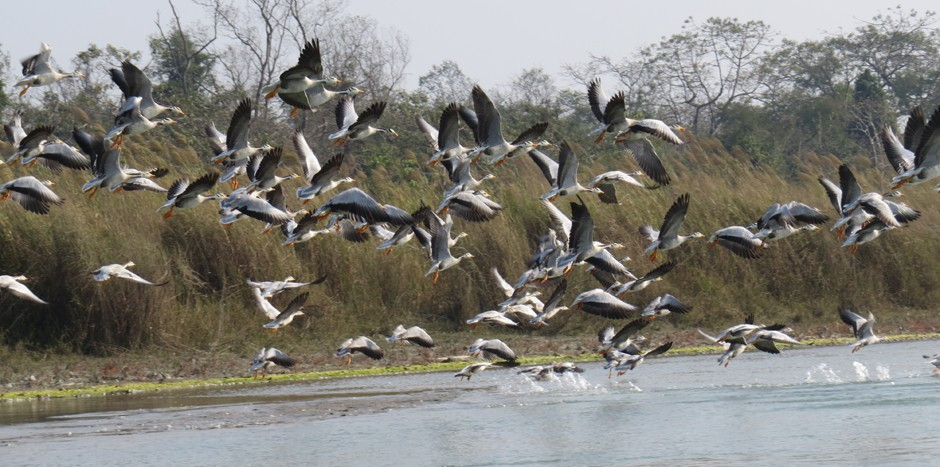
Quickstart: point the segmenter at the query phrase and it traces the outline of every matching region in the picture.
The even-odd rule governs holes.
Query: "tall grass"
[[[266,321],[254,305],[244,279],[278,279],[291,275],[306,281],[326,274],[324,285],[309,287],[308,313],[278,338],[309,349],[329,349],[343,337],[362,334],[379,335],[399,323],[423,325],[433,331],[460,332],[465,319],[494,305],[501,299],[488,272],[495,265],[512,282],[522,271],[536,238],[549,228],[549,220],[537,197],[550,188],[530,160],[521,158],[497,170],[498,177],[485,188],[506,208],[495,220],[481,225],[458,221],[454,231],[470,234],[454,248],[455,252],[471,251],[475,257],[444,273],[436,286],[423,276],[430,262],[418,247],[401,247],[387,257],[374,249],[377,242],[351,244],[331,235],[291,248],[282,247],[280,233],[260,234],[261,224],[248,219],[225,229],[218,222],[214,206],[204,205],[164,221],[153,211],[164,199],[155,193],[100,193],[89,201],[79,192],[87,174],[67,172],[57,177],[56,189],[68,202],[39,217],[7,202],[0,206],[0,273],[28,275],[30,288],[51,304],[43,307],[0,294],[0,336],[6,345],[96,354],[157,345],[190,349],[246,351],[267,344],[271,338],[260,326]],[[667,254],[681,265],[662,282],[626,300],[640,305],[666,291],[695,306],[692,314],[667,320],[654,332],[671,333],[701,327],[715,329],[735,322],[751,311],[762,321],[784,321],[806,332],[824,335],[843,331],[834,310],[845,299],[876,312],[882,324],[909,329],[933,313],[940,297],[940,264],[933,259],[940,248],[935,192],[925,187],[910,187],[906,202],[924,213],[919,220],[849,254],[829,231],[807,233],[777,242],[760,260],[744,260],[695,240]],[[810,154],[802,155],[785,175],[752,164],[746,154],[726,151],[716,139],[692,140],[682,148],[664,147],[660,150],[675,183],[652,192],[620,186],[621,206],[602,205],[594,196],[584,196],[595,221],[598,240],[622,242],[633,261],[627,265],[639,275],[653,267],[641,254],[645,246],[636,229],[647,222],[658,227],[667,208],[680,193],[689,192],[693,201],[683,230],[709,233],[723,226],[751,224],[771,203],[800,200],[833,214],[816,176],[835,178],[838,159]],[[399,158],[393,175],[381,165],[356,164],[357,184],[383,201],[413,211],[422,201],[435,207],[446,184],[436,170],[426,169],[412,147],[387,155]],[[170,165],[173,177],[205,173],[205,149],[185,146],[167,133],[129,139],[125,159],[136,166]],[[142,277],[170,283],[163,287],[148,287],[116,280],[95,284],[89,272],[104,264],[133,261]],[[608,169],[634,170],[636,164],[620,151],[582,155],[581,180]],[[571,312],[539,332],[548,335],[572,335],[592,332],[607,321]],[[861,157],[849,162],[866,190],[884,189],[886,176]],[[585,271],[573,273],[567,300],[596,285]],[[0,179],[7,180],[25,174],[21,169],[0,168]],[[273,300],[279,308],[293,297],[288,293]],[[568,201],[557,202],[568,213]],[[37,177],[51,176],[36,168]]]

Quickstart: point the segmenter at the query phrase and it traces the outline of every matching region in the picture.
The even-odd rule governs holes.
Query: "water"
[[[940,424],[940,380],[921,356],[940,351],[940,341],[878,344],[851,355],[847,346],[787,350],[779,356],[749,351],[719,369],[714,355],[654,359],[623,377],[610,379],[598,363],[582,365],[587,372],[538,383],[511,370],[487,370],[465,383],[445,373],[233,388],[82,399],[0,404],[0,455],[4,464],[29,465],[202,465],[275,463],[294,465],[572,465],[675,464],[681,465],[766,463],[781,464],[927,464],[940,457],[936,434]]]

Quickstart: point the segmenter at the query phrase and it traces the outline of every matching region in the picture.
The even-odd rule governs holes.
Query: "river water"
[[[749,351],[732,361],[728,368],[719,368],[713,355],[654,359],[621,378],[609,378],[599,363],[580,365],[587,371],[538,383],[514,370],[490,369],[465,382],[445,373],[166,392],[123,396],[0,404],[0,462],[4,465],[257,465],[274,463],[292,465],[603,465],[652,464],[689,465],[716,464],[862,464],[921,465],[940,462],[940,378],[920,355],[940,352],[940,340],[872,345],[852,355],[849,346],[789,349],[778,356]]]

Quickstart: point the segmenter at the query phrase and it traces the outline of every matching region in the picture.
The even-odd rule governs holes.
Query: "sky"
[[[742,21],[763,20],[784,38],[806,40],[853,29],[879,12],[896,5],[922,12],[940,9],[936,1],[914,0],[895,3],[881,0],[832,1],[828,0],[796,0],[765,2],[754,0],[625,2],[610,0],[579,2],[556,0],[474,0],[461,2],[424,0],[348,0],[347,13],[372,16],[383,28],[395,28],[409,38],[411,59],[406,71],[406,88],[415,89],[419,77],[444,60],[454,60],[468,76],[485,87],[507,84],[524,69],[540,67],[555,75],[561,85],[570,85],[560,74],[565,63],[584,63],[593,54],[621,58],[680,30],[684,20],[690,16],[700,23],[710,16],[735,17]],[[9,2],[4,7],[5,25],[0,30],[0,46],[10,57],[16,72],[18,60],[37,52],[41,41],[53,46],[53,56],[62,68],[69,68],[71,57],[92,43],[100,45],[111,44],[148,54],[148,37],[157,31],[155,24],[158,12],[165,20],[171,16],[167,0],[42,0],[43,17],[37,18],[33,2]],[[204,14],[202,9],[187,0],[174,0],[185,26],[198,22]]]

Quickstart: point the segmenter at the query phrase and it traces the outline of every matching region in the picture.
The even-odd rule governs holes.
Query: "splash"
[[[856,381],[860,382],[875,381],[890,381],[891,378],[889,368],[879,365],[874,368],[875,372],[875,376],[872,376],[870,370],[863,364],[853,360],[853,365],[856,375]]]
[[[819,383],[834,384],[841,383],[842,380],[834,370],[825,363],[820,363],[807,372],[804,382],[807,383]]]

